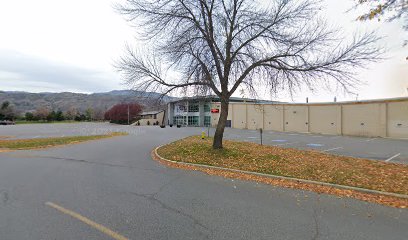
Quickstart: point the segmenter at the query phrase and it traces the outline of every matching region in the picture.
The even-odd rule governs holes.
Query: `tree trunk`
[[[217,126],[216,131],[214,135],[213,145],[213,149],[219,149],[223,148],[223,143],[222,143],[224,131],[226,124],[228,116],[228,111],[229,101],[227,100],[221,100],[221,108],[219,120]]]

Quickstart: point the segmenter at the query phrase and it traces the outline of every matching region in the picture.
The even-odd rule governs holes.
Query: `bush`
[[[150,125],[150,121],[147,121],[147,125]]]

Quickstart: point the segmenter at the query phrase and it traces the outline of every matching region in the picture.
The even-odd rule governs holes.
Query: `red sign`
[[[211,109],[211,113],[219,113],[219,109]]]

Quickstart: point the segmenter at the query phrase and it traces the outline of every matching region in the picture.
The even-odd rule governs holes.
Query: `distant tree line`
[[[121,103],[113,106],[113,107],[106,111],[102,109],[87,108],[85,111],[81,111],[74,107],[70,107],[67,111],[58,110],[54,110],[44,107],[40,107],[35,110],[24,113],[18,113],[10,102],[6,101],[0,104],[0,120],[8,120],[13,121],[17,120],[22,121],[40,121],[44,122],[67,121],[102,121],[106,120],[118,124],[126,124],[135,122],[139,120],[139,116],[143,109],[142,105],[135,103]]]
[[[69,108],[67,111],[55,110],[51,110],[45,107],[40,107],[33,111],[28,112],[24,113],[20,113],[16,111],[11,103],[7,101],[0,104],[0,120],[8,120],[13,121],[17,120],[24,121],[45,121],[49,122],[60,121],[104,121],[104,116],[105,110],[100,109],[88,108],[84,111],[81,111],[74,107]]]
[[[104,111],[91,108],[86,109],[84,112],[81,112],[77,109],[73,107],[64,112],[60,110],[55,111],[55,110],[50,111],[49,109],[42,107],[33,112],[29,112],[25,113],[25,115],[22,120],[31,121],[49,121],[47,122],[57,121],[100,121],[104,120],[103,115]]]

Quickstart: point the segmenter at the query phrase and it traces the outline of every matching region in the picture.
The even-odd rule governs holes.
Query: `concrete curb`
[[[166,145],[162,145],[155,148],[153,152],[154,152],[155,157],[163,161],[176,164],[197,167],[226,171],[245,174],[265,177],[272,178],[280,180],[286,180],[299,182],[303,183],[312,184],[330,187],[335,188],[348,190],[352,190],[360,192],[372,194],[376,194],[393,197],[399,198],[408,199],[408,195],[380,191],[362,188],[335,184],[310,180],[301,179],[297,178],[280,176],[268,174],[253,172],[241,170],[225,168],[221,167],[190,163],[181,162],[170,160],[162,157],[157,153],[158,149]]]

